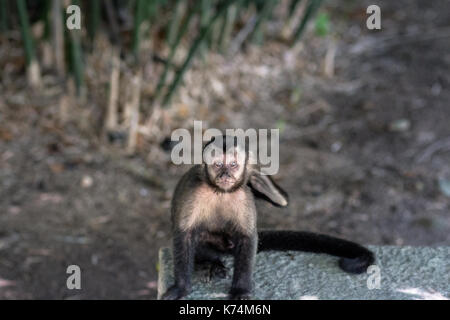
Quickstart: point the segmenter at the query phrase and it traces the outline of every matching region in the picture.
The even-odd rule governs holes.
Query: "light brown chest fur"
[[[252,231],[256,222],[255,211],[252,195],[248,191],[241,189],[231,193],[223,193],[217,192],[205,184],[197,189],[191,196],[191,203],[190,208],[181,214],[182,229],[186,230],[201,225],[212,231],[218,230],[228,223],[234,227],[245,233]]]

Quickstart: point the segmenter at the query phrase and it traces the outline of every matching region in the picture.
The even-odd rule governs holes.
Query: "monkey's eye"
[[[237,162],[236,161],[232,161],[230,164],[231,167],[233,168],[237,166]]]
[[[217,162],[214,163],[214,164],[217,168],[221,168],[223,165],[223,163],[219,161]]]

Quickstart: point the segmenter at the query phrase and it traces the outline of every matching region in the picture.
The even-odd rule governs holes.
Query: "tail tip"
[[[375,259],[373,253],[369,253],[355,258],[340,258],[339,261],[339,267],[343,270],[348,273],[356,274],[360,274],[366,272],[368,267],[374,263]]]

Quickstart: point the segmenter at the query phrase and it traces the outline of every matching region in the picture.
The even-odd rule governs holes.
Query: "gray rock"
[[[294,252],[262,252],[257,255],[256,266],[254,276],[254,299],[338,299],[450,299],[450,247],[416,247],[368,246],[375,252],[377,259],[376,263],[380,276],[379,289],[373,288],[377,283],[374,279],[377,272],[376,268],[369,269],[367,274],[355,275],[349,275],[339,269],[337,265],[337,258],[326,255]],[[232,266],[232,258],[227,258],[225,262],[230,271],[226,279],[214,279],[210,282],[205,282],[207,270],[196,269],[193,279],[193,291],[186,299],[223,299],[227,297],[227,293],[231,284]],[[173,282],[173,269],[171,251],[167,248],[162,248],[159,253],[160,265],[158,289],[158,298]]]

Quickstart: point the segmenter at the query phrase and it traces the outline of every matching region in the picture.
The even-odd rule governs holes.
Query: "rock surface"
[[[356,275],[349,275],[340,270],[337,265],[337,258],[325,255],[293,252],[263,252],[257,255],[256,266],[254,277],[254,299],[366,299],[450,299],[450,247],[440,247],[436,248],[422,247],[369,246],[375,253],[377,257],[376,266],[366,274]],[[227,293],[231,284],[232,266],[232,259],[227,257],[228,276],[224,279],[214,279],[207,283],[207,270],[200,267],[196,269],[193,280],[193,291],[186,299],[223,299],[227,297]],[[159,253],[160,267],[158,283],[158,299],[173,282],[171,251],[167,248],[162,248]],[[380,276],[379,289],[372,287],[377,286],[376,276],[378,270]]]

